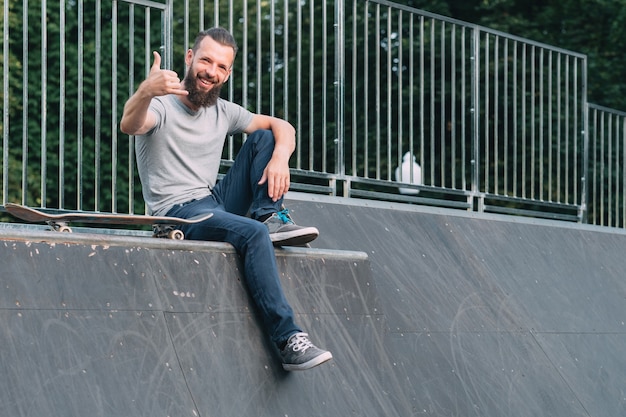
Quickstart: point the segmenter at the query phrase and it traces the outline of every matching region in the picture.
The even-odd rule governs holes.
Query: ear
[[[190,67],[193,60],[193,54],[194,56],[192,49],[188,49],[185,55],[185,63],[187,68],[189,68]]]

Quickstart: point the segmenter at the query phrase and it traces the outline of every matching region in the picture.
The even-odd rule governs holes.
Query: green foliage
[[[424,0],[400,0],[396,2],[419,8],[529,39],[588,55],[588,101],[620,110],[626,110],[626,55],[623,51],[626,35],[626,4],[624,0],[449,0],[432,2]]]

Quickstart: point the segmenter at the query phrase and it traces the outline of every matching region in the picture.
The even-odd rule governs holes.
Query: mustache
[[[202,76],[199,74],[197,74],[196,77],[197,79],[206,80],[213,83],[217,83],[219,81],[217,77],[213,76]]]

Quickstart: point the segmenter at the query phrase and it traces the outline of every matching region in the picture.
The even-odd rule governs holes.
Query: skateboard
[[[141,215],[118,214],[83,212],[66,212],[53,214],[41,211],[33,208],[11,203],[7,203],[5,207],[8,212],[14,216],[28,222],[37,223],[47,223],[55,232],[73,232],[68,223],[75,222],[79,222],[87,224],[132,225],[153,225],[153,237],[184,240],[184,233],[175,227],[181,225],[198,223],[206,220],[212,217],[213,213],[204,214],[186,219],[174,217]]]

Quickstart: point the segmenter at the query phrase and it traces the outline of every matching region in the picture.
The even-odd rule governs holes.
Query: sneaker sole
[[[327,351],[304,363],[300,364],[283,364],[283,369],[287,371],[300,371],[307,370],[319,365],[332,359],[332,353]]]
[[[304,246],[308,243],[316,239],[319,235],[319,231],[314,227],[301,228],[301,229],[289,232],[275,233],[270,234],[270,238],[272,242],[275,246]]]

